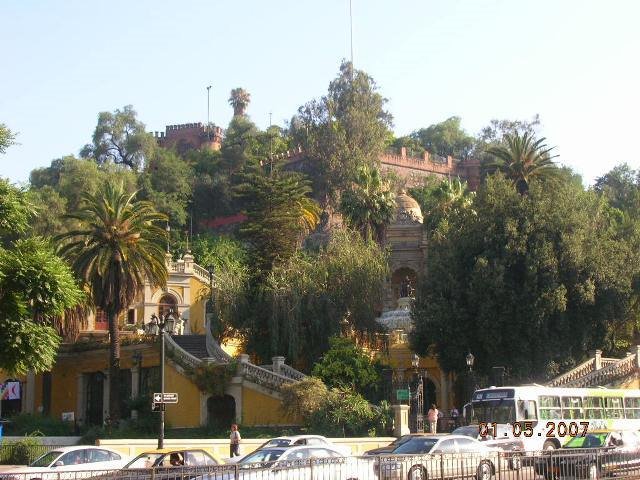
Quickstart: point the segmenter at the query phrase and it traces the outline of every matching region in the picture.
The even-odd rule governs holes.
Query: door
[[[95,372],[87,374],[86,397],[86,424],[91,425],[103,425],[103,408],[104,386],[104,375],[100,372]]]

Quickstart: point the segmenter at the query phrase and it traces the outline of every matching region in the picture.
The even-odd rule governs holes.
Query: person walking
[[[430,409],[428,411],[427,416],[430,427],[430,433],[434,434],[437,433],[437,426],[438,416],[439,412],[435,404],[432,404]]]
[[[231,458],[235,456],[240,456],[239,445],[240,445],[241,437],[237,424],[231,424],[230,445],[230,456]]]

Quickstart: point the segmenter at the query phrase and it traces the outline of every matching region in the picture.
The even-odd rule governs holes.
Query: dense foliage
[[[499,175],[489,177],[473,202],[472,209],[462,210],[448,217],[452,226],[447,235],[432,238],[424,276],[417,294],[414,315],[415,329],[411,345],[420,353],[438,353],[440,364],[448,371],[462,371],[465,352],[472,351],[476,357],[476,366],[481,373],[487,373],[493,365],[506,365],[515,380],[536,380],[553,375],[582,359],[590,348],[603,347],[610,352],[629,345],[630,337],[625,329],[637,316],[633,302],[634,281],[639,271],[637,253],[616,235],[616,219],[606,201],[569,178],[560,181],[552,191],[542,183],[531,181],[528,195],[522,197],[508,179]]]

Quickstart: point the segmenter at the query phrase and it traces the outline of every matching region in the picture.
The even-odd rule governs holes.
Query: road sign
[[[397,400],[409,400],[410,398],[410,393],[408,389],[400,389],[396,390],[396,396]]]
[[[163,403],[157,403],[153,402],[152,405],[151,411],[154,412],[160,412],[165,410],[166,405]]]
[[[174,403],[172,404],[178,403],[178,393],[164,393],[164,397],[162,393],[154,393],[153,398],[153,402],[158,403]]]

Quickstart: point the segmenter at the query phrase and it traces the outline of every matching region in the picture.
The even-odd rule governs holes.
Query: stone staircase
[[[195,357],[202,360],[210,356],[206,347],[206,335],[172,335],[172,338],[176,345]]]
[[[593,357],[589,359],[567,372],[555,378],[545,385],[555,387],[568,387],[581,388],[596,387],[600,386],[605,387],[613,387],[626,380],[630,379],[636,375],[640,374],[640,345],[637,345],[634,352],[629,352],[623,359],[609,358],[602,357],[602,353],[599,349],[595,351]]]

